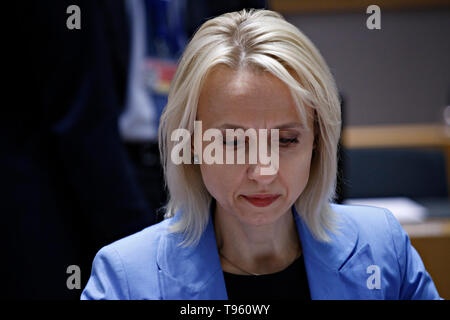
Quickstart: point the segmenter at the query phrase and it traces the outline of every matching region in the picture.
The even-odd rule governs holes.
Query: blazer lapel
[[[338,215],[337,220],[338,234],[330,234],[331,241],[327,243],[319,241],[312,235],[302,218],[297,214],[295,214],[298,230],[302,245],[306,271],[312,300],[321,299],[381,299],[382,295],[380,290],[370,290],[367,285],[367,279],[371,276],[367,272],[367,267],[374,264],[374,261],[370,244],[358,244],[359,237],[357,227],[343,215]],[[297,212],[293,205],[293,213]]]
[[[159,269],[159,280],[163,299],[176,300],[174,299],[197,300],[203,300],[228,299],[223,275],[217,248],[212,219],[210,218],[207,226],[200,240],[196,246],[182,247],[178,245],[183,239],[181,233],[173,233],[163,236],[159,245],[157,257],[157,262]],[[179,219],[175,216],[174,222]]]

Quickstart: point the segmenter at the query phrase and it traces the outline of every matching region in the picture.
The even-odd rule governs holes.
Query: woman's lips
[[[249,202],[255,206],[260,207],[264,207],[268,206],[276,200],[280,195],[276,195],[270,194],[268,195],[251,195],[247,196],[243,195],[244,198]]]

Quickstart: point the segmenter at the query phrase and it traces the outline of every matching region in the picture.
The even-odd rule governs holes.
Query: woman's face
[[[223,65],[214,69],[207,79],[200,95],[196,120],[202,120],[202,131],[215,127],[223,132],[223,139],[228,145],[223,145],[223,153],[226,154],[227,149],[234,148],[233,141],[226,141],[225,128],[233,129],[237,128],[265,129],[270,133],[270,129],[279,128],[279,168],[274,175],[261,175],[261,168],[270,165],[249,164],[246,158],[246,164],[200,164],[201,174],[206,187],[210,193],[216,200],[217,209],[222,213],[232,215],[242,223],[254,226],[260,226],[273,223],[279,218],[290,211],[291,206],[303,191],[308,181],[314,140],[312,110],[308,110],[308,122],[311,130],[304,129],[287,86],[279,79],[267,72],[258,74],[247,70],[235,72]],[[270,136],[265,142],[269,151]],[[204,149],[210,142],[203,142]]]

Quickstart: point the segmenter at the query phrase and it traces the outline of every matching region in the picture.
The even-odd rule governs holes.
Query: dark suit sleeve
[[[50,137],[61,178],[67,182],[67,192],[78,206],[80,219],[85,220],[85,227],[90,230],[91,239],[97,246],[136,231],[152,222],[152,217],[140,188],[118,132],[117,121],[123,107],[127,76],[119,62],[117,47],[124,49],[123,42],[115,31],[120,28],[117,21],[120,11],[124,11],[123,1],[79,1],[81,12],[81,30],[68,30],[65,26],[66,13],[55,20],[54,43],[53,48],[58,54],[52,54],[53,60],[49,62],[45,73],[50,74],[43,89],[43,97]],[[63,10],[66,4],[57,6]]]
[[[114,42],[119,40],[112,34],[110,26],[114,17],[110,12],[112,2],[100,1],[82,1],[80,5],[82,14],[82,24],[81,35],[73,39],[61,56],[71,56],[72,52],[77,52],[81,55],[70,62],[65,60],[63,65],[55,67],[55,74],[49,87],[48,96],[50,114],[54,117],[50,123],[50,129],[57,156],[63,172],[80,207],[80,213],[101,239],[113,235],[117,237],[133,231],[138,226],[142,227],[151,222],[146,202],[138,185],[131,165],[118,132],[117,121],[122,110],[124,90],[127,76],[118,69]],[[64,30],[64,34],[79,32]],[[59,99],[54,97],[60,94]]]

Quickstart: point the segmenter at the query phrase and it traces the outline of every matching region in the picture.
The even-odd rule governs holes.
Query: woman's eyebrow
[[[270,129],[289,129],[294,128],[303,129],[304,127],[301,123],[295,122],[292,122],[288,123],[276,126],[273,128]],[[219,126],[218,129],[241,129],[245,130],[250,129],[246,127],[241,125],[226,123]]]
[[[275,127],[277,129],[289,129],[293,128],[304,129],[304,125],[300,123],[296,122],[293,122],[285,124]]]

